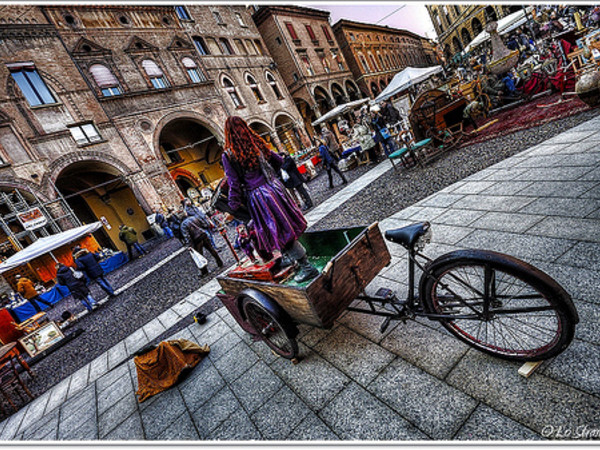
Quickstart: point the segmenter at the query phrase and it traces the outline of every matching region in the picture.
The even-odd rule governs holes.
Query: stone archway
[[[345,83],[346,90],[348,93],[349,99],[352,101],[359,100],[361,97],[360,91],[356,85],[350,80],[347,80]]]
[[[385,89],[388,83],[383,79],[381,79],[379,83],[379,86],[382,92]]]
[[[480,34],[483,30],[483,26],[478,18],[474,17],[471,22],[471,26],[473,31],[474,36],[476,36]]]
[[[261,137],[277,151],[278,150],[278,146],[276,142],[274,142],[272,135],[272,130],[269,126],[264,123],[260,121],[249,121],[248,123],[250,128],[254,131]]]
[[[461,36],[463,44],[465,47],[472,41],[471,36],[469,32],[466,28],[463,28],[461,31]]]
[[[346,94],[345,93],[343,89],[340,85],[336,83],[332,83],[331,88],[331,92],[332,96],[334,99],[336,106],[341,105],[347,102]]]
[[[376,82],[372,81],[370,87],[372,96],[375,97],[380,93],[379,88]]]
[[[192,198],[196,198],[198,193],[202,188],[212,184],[223,177],[223,170],[220,163],[222,147],[217,137],[208,126],[194,118],[187,116],[182,116],[173,119],[162,126],[158,139],[158,147],[161,157],[182,195]]]
[[[306,100],[302,98],[298,98],[294,97],[294,102],[297,108],[300,113],[306,130],[310,138],[314,138],[316,132],[311,123],[318,119],[315,110]]]
[[[314,90],[314,97],[319,109],[321,115],[326,113],[332,109],[332,99],[324,88],[317,86]]]
[[[144,209],[140,203],[145,201],[123,171],[117,167],[101,161],[93,160],[82,160],[71,164],[63,168],[56,178],[55,186],[65,199],[74,213],[82,223],[89,223],[101,220],[109,225],[94,233],[100,245],[124,250],[126,245],[118,239],[119,226],[123,224],[134,227],[138,233],[139,238],[143,241],[144,232],[148,230],[149,226]]]
[[[452,39],[453,46],[454,48],[454,52],[457,53],[461,52],[463,48],[462,44],[459,39],[455,36]]]
[[[302,149],[302,143],[300,135],[293,117],[290,116],[284,113],[280,113],[275,118],[274,123],[277,136],[281,144],[283,150],[289,153],[295,153]]]

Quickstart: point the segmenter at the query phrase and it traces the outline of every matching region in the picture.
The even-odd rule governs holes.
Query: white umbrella
[[[497,31],[499,35],[502,35],[510,32],[526,23],[527,19],[525,11],[521,10],[504,17],[497,22]],[[480,45],[490,38],[490,34],[484,30],[469,43],[462,52],[463,55]],[[530,6],[526,8],[527,13],[530,13],[534,8]]]
[[[313,122],[312,123],[313,126],[317,125],[325,121],[328,121],[353,109],[360,105],[366,103],[370,99],[366,98],[357,100],[337,106]]]
[[[435,74],[443,71],[443,67],[439,65],[437,66],[422,68],[418,68],[408,67],[396,74],[386,88],[375,98],[374,103],[379,103],[405,90],[414,85],[424,81]]]
[[[72,242],[84,236],[97,230],[102,227],[102,222],[96,222],[72,229],[56,234],[41,238],[9,258],[0,264],[0,273],[3,273],[14,268],[26,263],[55,249]]]

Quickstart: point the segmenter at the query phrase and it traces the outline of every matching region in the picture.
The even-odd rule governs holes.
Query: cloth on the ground
[[[163,341],[155,349],[134,358],[138,380],[138,389],[136,393],[140,403],[153,396],[175,385],[184,369],[190,369],[196,366],[210,351],[209,345],[200,346],[190,341],[183,339]]]

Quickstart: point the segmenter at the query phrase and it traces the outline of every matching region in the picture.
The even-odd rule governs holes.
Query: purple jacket
[[[226,153],[223,153],[222,158],[223,168],[228,180],[229,188],[228,202],[230,207],[234,210],[238,208],[242,203],[242,185],[245,184],[247,192],[249,192],[265,184],[266,180],[260,168],[252,171],[245,171],[243,175],[243,180],[241,180],[227,157]],[[271,151],[268,157],[268,161],[276,172],[279,171],[283,162],[283,158],[277,154]]]

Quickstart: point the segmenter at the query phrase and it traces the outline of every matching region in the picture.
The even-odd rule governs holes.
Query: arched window
[[[259,87],[254,77],[247,73],[246,77],[246,81],[254,95],[258,103],[263,103],[264,101],[264,97],[263,97]]]
[[[102,95],[107,97],[112,96],[121,95],[123,92],[117,79],[111,71],[105,66],[101,64],[95,64],[89,67],[89,71],[98,87],[100,88]]]
[[[369,67],[365,58],[364,55],[360,54],[359,53],[359,58],[364,72],[366,73],[370,72]]]
[[[236,90],[234,85],[230,79],[226,77],[224,77],[222,81],[223,82],[223,86],[226,92],[228,92],[236,108],[241,108],[244,106]]]
[[[278,99],[283,99],[281,92],[278,87],[277,83],[273,75],[269,72],[267,72],[266,75],[266,80],[273,90],[275,94]]]
[[[154,61],[150,60],[143,60],[142,63],[142,67],[145,71],[151,82],[154,88],[159,89],[168,87],[167,81],[162,71]]]
[[[202,72],[198,68],[196,63],[193,59],[185,56],[182,60],[182,64],[183,64],[186,70],[188,75],[193,83],[198,83],[206,81],[206,78]]]

